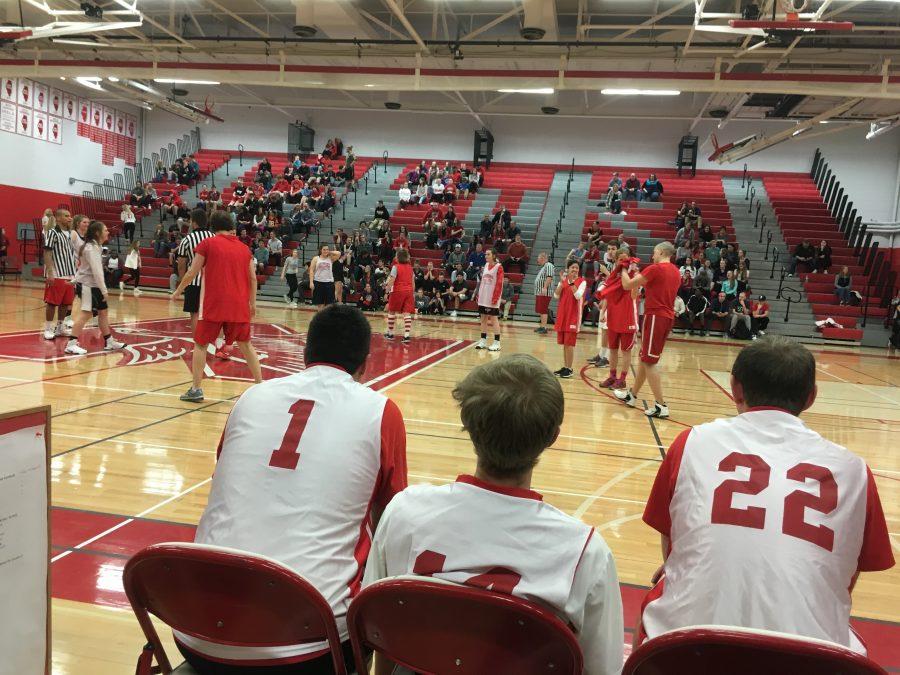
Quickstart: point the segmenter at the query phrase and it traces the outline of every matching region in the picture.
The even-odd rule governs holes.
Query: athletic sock
[[[628,370],[622,370],[620,374],[619,379],[624,380],[626,379],[627,371]]]
[[[604,359],[609,357],[609,348],[604,346],[601,350],[601,355]]]
[[[53,330],[54,325],[52,321],[45,321],[45,330]]]
[[[487,333],[483,332],[481,334],[481,339],[486,340],[487,338]]]
[[[412,319],[412,315],[404,315],[404,336],[409,337],[411,333]]]
[[[494,338],[495,342],[499,343],[500,341],[500,334],[494,334]]]
[[[109,342],[107,341],[111,338],[111,334],[105,334],[107,335],[103,335],[103,337],[104,343]]]
[[[389,314],[387,318],[387,332],[389,335],[393,335],[395,322],[395,318],[393,315]]]
[[[56,330],[61,332],[64,328],[64,324],[63,321],[58,321],[55,328]]]

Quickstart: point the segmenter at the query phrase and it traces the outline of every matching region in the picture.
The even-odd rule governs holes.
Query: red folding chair
[[[400,577],[381,581],[364,589],[351,603],[347,618],[350,637],[356,659],[363,659],[364,647],[372,648],[398,664],[427,675],[485,675],[513,675],[549,673],[556,675],[581,675],[584,659],[573,631],[548,609],[512,596],[420,577]]]
[[[807,675],[884,675],[885,671],[868,658],[834,643],[788,634],[734,627],[695,626],[666,633],[645,642],[632,652],[623,669],[622,675],[719,675],[723,673],[730,675]]]
[[[271,559],[236,550],[188,543],[164,543],[149,546],[135,554],[125,566],[123,580],[125,591],[148,643],[139,658],[135,675],[166,674],[172,672],[172,667],[150,618],[150,613],[172,628],[191,636],[212,642],[249,647],[272,647],[323,641],[328,642],[337,675],[346,674],[339,632],[330,605],[312,585],[287,567]]]

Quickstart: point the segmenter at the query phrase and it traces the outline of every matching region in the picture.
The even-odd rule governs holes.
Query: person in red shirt
[[[768,327],[769,321],[770,306],[765,295],[760,295],[756,301],[751,304],[752,310],[751,317],[752,333],[753,339],[757,339],[757,336],[766,334],[765,331]]]
[[[403,314],[404,334],[402,341],[405,344],[409,344],[411,340],[412,315],[415,310],[415,304],[413,295],[414,287],[414,280],[409,251],[405,247],[397,250],[395,262],[386,283],[386,292],[389,296],[387,308],[387,330],[385,334],[385,339],[394,340],[394,327],[397,313]]]
[[[224,334],[225,344],[237,343],[257,384],[262,381],[259,361],[254,348],[250,342],[251,330],[250,322],[256,311],[256,264],[247,246],[236,237],[233,223],[229,215],[222,211],[215,211],[210,218],[210,224],[215,236],[204,239],[196,246],[192,263],[173,294],[174,299],[180,299],[185,288],[202,270],[203,275],[197,325],[194,330],[194,344],[192,363],[193,382],[190,389],[180,397],[183,401],[200,402],[204,400],[202,380],[206,365],[207,346],[216,340],[220,332]]]
[[[555,329],[557,333],[557,343],[563,346],[564,366],[553,373],[559,377],[567,379],[573,377],[574,350],[582,320],[584,296],[586,288],[586,282],[580,275],[580,266],[578,262],[572,261],[568,265],[565,271],[560,272],[560,281],[554,293],[554,297],[558,299],[557,315],[555,325]]]
[[[640,355],[640,364],[631,389],[615,390],[615,396],[631,407],[637,406],[639,392],[646,379],[655,397],[655,405],[644,412],[649,417],[668,418],[669,411],[664,399],[661,380],[657,365],[674,322],[674,300],[681,283],[681,276],[678,269],[671,261],[675,254],[675,247],[668,241],[657,244],[653,252],[653,263],[639,273],[633,274],[624,269],[621,274],[623,288],[629,291],[644,287],[645,297],[643,322],[641,332],[642,339]]]
[[[631,353],[634,345],[637,328],[637,290],[626,291],[622,284],[621,272],[627,269],[632,274],[637,272],[638,258],[632,258],[628,249],[620,249],[616,256],[616,266],[608,277],[603,288],[597,295],[607,300],[606,320],[607,328],[606,333],[609,351],[610,376],[600,385],[617,390],[626,389],[626,375],[631,362]]]

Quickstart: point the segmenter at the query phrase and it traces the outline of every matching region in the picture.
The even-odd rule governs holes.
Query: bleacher
[[[776,214],[783,238],[788,247],[787,256],[792,254],[795,246],[806,239],[815,247],[824,239],[832,248],[832,267],[827,273],[817,274],[802,264],[798,265],[797,276],[801,281],[816,320],[834,319],[841,327],[824,327],[821,332],[825,338],[858,341],[862,339],[863,332],[859,325],[864,303],[867,281],[863,268],[840,232],[813,180],[807,176],[789,177],[763,178],[764,185]],[[834,292],[834,277],[846,264],[853,279],[853,289],[864,297],[861,306],[841,306]],[[881,321],[889,310],[878,306],[879,298],[871,297],[867,315]]]

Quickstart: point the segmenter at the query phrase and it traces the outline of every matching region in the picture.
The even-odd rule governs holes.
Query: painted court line
[[[158,448],[168,450],[195,452],[207,454],[216,454],[216,450],[211,450],[192,448],[155,443],[150,443],[121,440],[117,439],[109,440],[78,435],[53,432],[52,435],[71,439],[92,441],[95,443],[107,442],[112,443],[118,443],[136,446],[141,446],[151,448]]]
[[[577,509],[573,512],[573,516],[580,519],[589,508],[610,489],[623,480],[649,466],[656,465],[657,461],[651,461],[647,460],[639,463],[632,467],[619,473],[598,488],[595,492],[582,502]]]
[[[845,379],[829,371],[817,366],[816,369],[820,372],[850,385],[861,390],[869,396],[875,396],[882,399],[895,406],[899,403],[897,400],[886,396],[876,391],[872,391],[864,386],[854,382]]]

